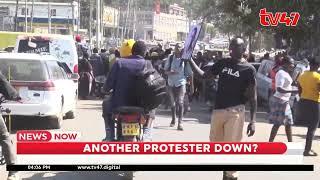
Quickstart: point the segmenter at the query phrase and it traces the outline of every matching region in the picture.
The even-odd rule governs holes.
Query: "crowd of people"
[[[248,136],[252,136],[255,132],[256,93],[255,68],[242,58],[245,47],[243,40],[239,38],[231,40],[230,49],[232,49],[231,58],[222,60],[222,54],[218,55],[215,59],[207,52],[203,54],[199,53],[194,57],[190,59],[182,59],[183,47],[177,43],[174,49],[163,50],[161,46],[148,50],[143,41],[132,42],[126,41],[120,49],[120,57],[115,60],[111,66],[109,61],[109,70],[106,77],[106,81],[103,87],[103,92],[112,92],[112,96],[103,101],[103,117],[105,121],[106,136],[104,141],[114,141],[114,124],[112,120],[112,113],[117,107],[131,105],[129,101],[129,88],[135,85],[134,76],[143,69],[146,61],[151,61],[153,67],[166,79],[168,97],[166,102],[167,107],[171,106],[171,122],[167,126],[176,127],[180,131],[184,131],[183,124],[183,117],[186,111],[190,110],[188,100],[199,99],[203,87],[201,82],[206,81],[211,81],[215,76],[219,76],[214,109],[212,117],[216,120],[211,122],[210,141],[241,141],[245,118],[245,106],[246,102],[250,102],[250,122],[247,128],[247,132]],[[144,128],[143,141],[151,141],[152,137],[152,126],[155,118],[156,108],[147,112],[150,116],[150,121]],[[224,172],[224,180],[237,179],[237,172]],[[91,75],[101,75],[98,73],[92,73],[88,71],[94,71],[95,65],[92,65],[93,58],[90,58],[87,71]],[[215,62],[210,68],[206,69],[206,65],[211,61]],[[98,59],[97,50],[91,57]],[[110,55],[109,53],[109,57],[116,57]]]
[[[190,67],[181,60],[181,54],[183,50],[181,45],[177,44],[175,49],[165,49],[160,45],[146,50],[145,59],[151,61],[155,69],[167,80],[168,90],[168,97],[164,103],[166,109],[171,107],[172,113],[172,119],[171,126],[175,126],[176,114],[178,117],[178,129],[183,130],[181,120],[184,113],[191,110],[190,104],[194,99],[199,100],[201,96],[209,105],[215,102],[217,87],[217,83],[213,80],[214,76],[204,80],[198,73],[193,74]],[[299,93],[299,90],[287,90],[292,88],[287,85],[292,84],[298,85],[298,80],[299,74],[292,78],[292,74],[294,67],[294,60],[284,52],[276,53],[273,64],[264,62],[272,60],[268,52],[260,60],[262,66],[271,66],[264,69],[271,69],[268,73],[272,80],[272,92],[274,95],[270,100],[270,121],[273,121],[274,126],[270,135],[270,141],[273,141],[278,129],[281,124],[285,125],[289,142],[292,141],[292,130],[291,126],[293,123],[291,112],[291,108],[288,104],[291,93]],[[121,58],[128,57],[132,55],[131,51],[134,44],[134,40],[127,40],[119,50],[111,48],[108,53],[103,48],[99,55],[97,48],[93,49],[93,53],[90,57],[84,52],[84,57],[81,61],[79,68],[81,76],[80,85],[80,96],[85,97],[94,91],[95,85],[87,85],[94,84],[99,78],[103,79],[107,78],[108,74],[116,60]],[[206,66],[211,62],[217,62],[222,59],[222,54],[218,53],[215,57],[209,52],[198,52],[192,59],[201,70],[207,71]],[[251,54],[247,56],[244,52],[241,57],[248,62],[256,62],[255,57]],[[272,119],[286,118],[285,123],[279,123]],[[281,109],[284,113],[277,112]]]
[[[202,82],[211,82],[218,77],[216,88],[207,91],[215,91],[214,106],[212,113],[211,127],[209,137],[210,141],[217,142],[225,141],[240,142],[243,138],[243,133],[245,118],[245,106],[248,102],[250,111],[249,122],[246,131],[249,137],[254,135],[256,130],[255,126],[257,105],[257,92],[256,69],[247,61],[249,57],[245,56],[245,41],[240,38],[234,38],[229,42],[230,58],[222,58],[222,54],[217,54],[215,58],[211,54],[198,52],[196,56],[189,59],[182,59],[183,47],[177,43],[174,49],[163,49],[161,45],[149,50],[143,41],[126,40],[119,50],[112,48],[108,52],[104,49],[99,50],[95,48],[90,56],[85,48],[78,47],[80,77],[79,86],[79,96],[86,99],[89,95],[104,95],[112,92],[111,97],[103,100],[103,116],[105,123],[106,136],[104,141],[114,141],[114,124],[111,117],[114,110],[121,106],[130,106],[129,97],[131,87],[135,86],[135,76],[144,68],[147,61],[151,62],[154,69],[166,79],[168,99],[163,104],[171,109],[171,121],[168,126],[173,127],[177,126],[177,130],[183,131],[183,117],[186,111],[191,111],[189,104],[193,100],[206,95],[201,93],[204,87]],[[316,152],[312,150],[312,143],[320,118],[320,58],[311,56],[307,57],[309,69],[293,77],[293,71],[295,67],[295,61],[284,52],[276,55],[269,73],[272,78],[272,96],[270,100],[270,109],[268,120],[273,126],[270,133],[269,141],[274,142],[280,126],[284,125],[288,141],[293,142],[292,132],[293,118],[292,107],[290,107],[289,100],[292,94],[300,94],[300,99],[294,114],[296,121],[305,121],[308,128],[303,156],[317,156]],[[10,164],[15,164],[15,156],[12,149],[12,144],[2,116],[0,116],[0,126],[1,144],[6,162]],[[20,100],[20,96],[0,72],[0,93],[4,95],[6,99]],[[151,141],[153,123],[156,117],[156,108],[146,112],[150,118],[149,122],[145,125],[143,137],[144,141]],[[223,180],[235,180],[238,176],[236,171],[227,171],[223,173]],[[11,171],[8,179],[17,179],[17,172]],[[271,60],[267,53],[263,60]],[[208,68],[205,67],[211,62],[215,63]],[[297,85],[297,89],[292,87]]]
[[[296,123],[302,123],[306,125],[308,129],[306,137],[304,156],[317,156],[317,153],[311,149],[314,136],[316,130],[319,125],[320,117],[320,110],[319,105],[320,99],[320,75],[319,73],[320,61],[319,57],[309,56],[303,63],[308,65],[309,67],[301,71],[295,72],[296,63],[294,59],[285,52],[279,53],[274,57],[274,62],[271,67],[265,69],[270,69],[269,74],[272,80],[272,96],[269,102],[269,111],[268,120],[273,126],[270,133],[269,142],[273,142],[277,134],[279,128],[283,125],[285,126],[285,130],[288,142],[293,142],[292,131],[293,131],[292,127],[294,124],[294,118]],[[290,107],[290,97],[299,93],[300,99],[295,107]],[[266,54],[262,63],[265,64],[263,61],[271,61],[270,56]]]

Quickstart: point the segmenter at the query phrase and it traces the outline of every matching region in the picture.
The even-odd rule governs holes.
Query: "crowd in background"
[[[79,72],[80,76],[79,91],[79,97],[85,100],[89,96],[100,96],[99,91],[100,86],[97,86],[97,82],[103,82],[106,78],[111,69],[112,66],[116,60],[122,57],[126,57],[130,55],[129,51],[133,45],[133,40],[125,41],[119,49],[115,48],[111,48],[107,51],[106,49],[101,49],[100,53],[96,47],[92,51],[91,55],[90,57],[88,51],[83,51],[83,55],[82,58],[79,58]],[[195,75],[192,84],[189,79],[187,87],[188,93],[187,91],[188,96],[185,97],[185,107],[187,111],[190,111],[190,104],[194,99],[198,101],[202,101],[206,102],[208,106],[212,107],[213,105],[214,94],[211,90],[215,88],[216,84],[214,81],[209,80],[205,80],[196,75]],[[167,79],[167,76],[165,72],[165,64],[168,59],[170,55],[172,55],[174,50],[171,48],[164,49],[162,45],[160,44],[155,47],[149,48],[144,59],[152,61],[154,67],[163,77]],[[222,53],[213,54],[213,53],[209,51],[205,51],[204,53],[198,52],[193,58],[199,67],[207,71],[207,64],[213,63],[222,58]],[[165,109],[169,108],[170,104],[169,96],[164,103]],[[189,89],[194,89],[194,92],[191,94]]]

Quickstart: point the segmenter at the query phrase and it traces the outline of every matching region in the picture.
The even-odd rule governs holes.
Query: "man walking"
[[[213,75],[215,76],[219,76],[215,107],[212,115],[210,135],[210,141],[225,142],[239,142],[242,140],[242,136],[245,118],[245,105],[248,100],[250,104],[250,122],[247,128],[247,134],[249,137],[254,135],[255,131],[255,124],[257,103],[256,86],[256,78],[255,76],[256,72],[255,68],[242,58],[246,47],[243,39],[239,38],[235,38],[231,40],[229,48],[231,58],[221,60],[214,64],[211,71],[203,72],[195,63],[192,59],[190,61],[193,68],[204,78],[208,78]],[[228,171],[223,173],[223,180],[236,180],[238,176],[236,171]]]
[[[93,51],[93,53],[90,58],[90,63],[92,67],[93,71],[94,80],[91,93],[92,94],[99,95],[95,92],[98,91],[99,93],[99,88],[97,91],[96,86],[97,88],[96,83],[100,83],[105,81],[105,79],[104,64],[101,57],[98,53],[98,49],[96,48],[94,48]]]
[[[188,77],[194,76],[193,75],[192,70],[189,64],[181,59],[183,49],[181,48],[178,43],[175,47],[175,51],[173,55],[169,56],[169,58],[166,63],[165,66],[166,73],[168,77],[168,85],[171,102],[172,122],[171,120],[170,127],[171,127],[175,126],[176,120],[176,113],[178,113],[178,125],[177,129],[179,130],[183,130],[182,121],[183,116],[184,112],[184,97],[186,93],[187,76]]]
[[[109,72],[109,55],[106,50],[107,49],[101,49],[100,56],[102,60],[104,67],[104,71],[106,78]]]
[[[8,166],[9,165],[15,164],[16,158],[16,156],[14,150],[13,145],[10,139],[10,135],[8,131],[1,113],[0,111],[0,143],[5,160]],[[10,84],[0,71],[0,92],[6,99],[11,100],[18,100],[22,99],[19,96],[17,92]],[[17,172],[13,171],[10,171],[8,176],[8,180],[16,180],[20,179]]]

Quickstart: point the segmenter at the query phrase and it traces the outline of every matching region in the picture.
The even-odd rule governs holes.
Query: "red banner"
[[[148,143],[116,142],[43,142],[34,143],[28,142],[17,142],[17,154],[284,154],[287,150],[286,144],[282,143],[256,143],[252,142],[248,143],[212,143],[190,142],[156,142]]]

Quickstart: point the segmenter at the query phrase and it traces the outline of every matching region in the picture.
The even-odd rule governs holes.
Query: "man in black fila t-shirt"
[[[246,50],[244,40],[240,38],[235,38],[230,41],[229,49],[231,58],[219,60],[218,62],[213,65],[211,71],[204,72],[197,66],[193,60],[189,61],[194,70],[200,74],[204,79],[213,75],[219,77],[218,82],[218,87],[215,105],[215,108],[212,115],[210,135],[210,141],[221,142],[239,142],[242,140],[242,136],[245,119],[245,105],[248,101],[250,105],[250,122],[247,128],[247,134],[249,137],[254,135],[255,131],[255,124],[257,104],[255,68],[242,58],[245,51]],[[235,171],[224,172],[223,180],[236,180],[238,175]]]

